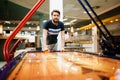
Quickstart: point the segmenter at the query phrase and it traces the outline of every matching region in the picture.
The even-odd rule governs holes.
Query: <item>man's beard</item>
[[[58,23],[59,20],[58,19],[56,20],[53,19],[54,24],[55,23]]]

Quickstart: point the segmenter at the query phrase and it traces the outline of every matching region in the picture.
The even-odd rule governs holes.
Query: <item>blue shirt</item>
[[[43,26],[43,30],[44,29],[48,30],[47,43],[47,45],[52,44],[58,43],[57,42],[57,37],[59,33],[59,32],[64,30],[64,26],[63,22],[59,21],[58,24],[59,25],[54,25],[52,22],[52,20],[48,20]]]

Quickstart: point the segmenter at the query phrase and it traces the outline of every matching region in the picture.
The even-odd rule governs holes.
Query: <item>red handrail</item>
[[[6,39],[3,50],[4,57],[8,64],[10,60],[10,56],[9,53],[10,55],[9,51],[9,47],[10,43],[12,40],[21,29],[25,24],[37,10],[42,4],[45,0],[38,0],[38,1],[33,7],[21,21],[13,31],[10,36]]]
[[[14,53],[19,44],[22,42],[22,39],[18,39],[11,49],[10,48],[9,54],[10,60],[14,57]]]

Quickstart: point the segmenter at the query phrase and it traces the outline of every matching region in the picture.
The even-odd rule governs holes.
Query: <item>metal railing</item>
[[[22,28],[25,24],[31,17],[42,4],[45,0],[38,0],[37,2],[33,7],[21,21],[13,31],[10,36],[6,39],[3,50],[4,57],[7,62],[8,63],[9,63],[11,58],[10,57],[11,52],[13,52],[13,49],[14,50],[16,46],[15,45],[17,45],[19,42],[19,40],[15,43],[14,48],[12,48],[12,50],[9,50],[10,44],[13,39],[16,35]]]
[[[101,44],[102,50],[103,48],[103,53],[106,55],[110,56],[114,56],[119,53],[120,53],[120,45],[116,43],[118,42],[115,41],[115,37],[111,35],[111,34],[103,23],[99,17],[93,9],[87,0],[78,0],[79,3],[86,12],[90,18],[94,23],[102,35],[103,36],[100,42]],[[100,27],[101,25],[106,32],[108,34],[106,35]],[[91,10],[92,14],[89,13],[89,10]],[[94,16],[92,16],[93,13]],[[97,23],[98,21],[99,23]],[[98,24],[100,23],[100,25]]]

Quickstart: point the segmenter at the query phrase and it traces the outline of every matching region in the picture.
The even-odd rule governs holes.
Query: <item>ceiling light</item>
[[[70,31],[72,32],[70,33],[74,33],[74,28],[72,26]]]
[[[77,19],[75,19],[73,20],[69,21],[72,23],[77,21]]]
[[[48,20],[43,20],[43,24],[44,23]]]
[[[69,20],[67,19],[69,18],[65,18],[65,19],[62,20],[64,21]]]
[[[82,12],[86,14],[87,12],[86,11]],[[88,12],[91,13],[91,11]]]
[[[111,20],[110,22],[112,23],[114,21]]]
[[[10,21],[6,21],[4,22],[10,24]]]
[[[30,24],[30,22],[26,22],[26,24]]]
[[[31,27],[28,28],[31,29]]]
[[[119,21],[119,19],[115,19],[115,21]]]
[[[75,29],[78,30],[80,30],[80,28]]]
[[[40,25],[39,27],[38,25],[36,30],[40,31],[38,30],[40,30]]]
[[[70,28],[67,29],[70,30]]]
[[[65,22],[64,25],[70,25],[72,23],[68,22]]]

